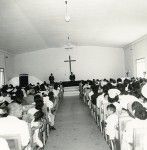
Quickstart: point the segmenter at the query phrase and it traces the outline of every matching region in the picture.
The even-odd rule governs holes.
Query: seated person
[[[136,101],[132,102],[127,105],[127,109],[130,116],[131,117],[135,118],[134,113],[136,110],[144,108],[143,107],[143,106],[140,102]]]
[[[116,109],[116,113],[119,114],[121,114],[122,108],[118,101],[119,100],[119,96],[120,92],[118,89],[112,89],[108,90],[108,102],[113,104],[114,106],[115,104]]]
[[[118,115],[116,113],[116,107],[112,104],[111,104],[107,106],[108,117],[107,118],[105,122],[106,122],[106,129],[105,127],[106,135],[110,136],[109,137],[109,139],[113,140],[118,139],[118,130],[117,132],[118,124]]]
[[[87,88],[91,88],[91,87],[88,81],[87,80],[83,86],[83,90]]]
[[[37,111],[42,110],[44,104],[43,101],[42,97],[40,95],[36,95],[34,96],[34,100],[35,104],[34,107],[30,108],[27,113],[28,114],[28,118],[30,121],[33,117],[33,116]]]
[[[29,130],[28,125],[25,121],[18,119],[22,117],[22,111],[19,111],[19,115],[18,112],[17,110],[16,110],[14,105],[16,103],[12,103],[9,107],[9,111],[8,111],[8,108],[1,108],[0,115],[0,136],[3,135],[16,135],[16,134],[20,136],[21,142],[23,148],[27,146],[29,144],[30,138]],[[15,116],[17,113],[17,117]],[[17,111],[16,113],[15,111],[16,111]],[[9,112],[9,114],[7,113]]]
[[[49,96],[45,95],[43,97],[44,106],[45,105],[47,109],[47,116],[49,120],[50,125],[50,129],[51,129],[55,130],[54,123],[55,116],[52,111],[54,109],[54,105],[52,101],[51,100],[50,101],[51,97],[50,95],[50,99],[49,98]]]
[[[57,98],[58,98],[59,90],[58,92],[58,87],[55,83],[55,86],[50,86],[49,91],[49,92],[53,92],[54,93],[54,97]]]
[[[13,92],[14,88],[12,84],[9,84],[9,85],[6,91],[10,94]]]
[[[36,94],[37,93],[38,93],[40,89],[40,83],[38,81],[37,84],[34,88]]]
[[[22,105],[16,102],[13,102],[8,105],[9,112],[10,110],[12,115],[13,113],[13,116],[18,117],[16,118],[22,119],[22,115],[23,107]]]
[[[45,85],[42,83],[40,86],[40,91],[46,91]]]
[[[38,148],[42,148],[43,147],[43,143],[42,142],[39,138],[39,130],[42,125],[42,119],[44,115],[44,113],[40,110],[38,111],[34,114],[34,117],[31,123],[31,129],[32,129],[34,133],[33,134],[33,144],[37,145],[38,146],[40,147]]]
[[[0,107],[5,101],[5,99],[1,91],[0,93]]]
[[[98,95],[99,97],[98,91],[94,91],[94,93],[91,97],[91,101],[94,108],[95,110],[96,106],[96,102]]]
[[[11,98],[9,93],[3,93],[3,96],[5,100],[5,103],[9,104],[10,103],[13,101]]]
[[[134,129],[139,128],[146,128],[147,126],[147,113],[145,108],[143,107],[138,107],[133,111],[135,119],[133,119],[126,124],[125,132],[123,133],[123,137],[121,146],[121,150],[132,150],[133,148],[133,133]]]

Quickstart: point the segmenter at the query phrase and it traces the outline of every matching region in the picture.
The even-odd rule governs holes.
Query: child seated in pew
[[[122,108],[118,100],[119,100],[119,96],[121,92],[117,89],[109,89],[108,92],[108,102],[113,104],[113,106],[114,104],[116,108],[116,112],[118,115],[121,114]]]
[[[106,135],[110,138],[108,139],[112,140],[118,139],[118,129],[117,131],[118,125],[118,115],[116,113],[116,107],[112,104],[111,104],[107,106],[107,110],[108,116],[106,120],[105,121],[106,125],[105,129]]]
[[[40,147],[38,148],[42,148],[43,146],[43,144],[39,137],[39,131],[40,129],[43,125],[42,119],[44,115],[44,113],[40,110],[38,111],[34,114],[34,118],[31,123],[31,129],[33,132],[33,136],[32,134],[33,138],[33,144],[37,145],[38,146]]]

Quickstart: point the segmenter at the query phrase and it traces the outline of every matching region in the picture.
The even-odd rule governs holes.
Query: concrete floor
[[[56,117],[55,124],[56,129],[55,131],[51,131],[51,133],[46,145],[45,150],[109,150],[108,146],[104,140],[93,119],[90,114],[90,112],[87,106],[80,100],[78,96],[72,96],[70,97],[65,97],[63,101],[61,103]]]

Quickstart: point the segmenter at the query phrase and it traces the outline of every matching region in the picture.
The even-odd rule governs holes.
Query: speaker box
[[[21,87],[25,87],[26,86],[29,84],[28,78],[28,74],[20,74],[19,77],[19,84]]]

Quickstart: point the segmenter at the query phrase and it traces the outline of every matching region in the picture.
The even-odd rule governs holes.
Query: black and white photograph
[[[147,150],[147,0],[0,0],[0,150]]]

